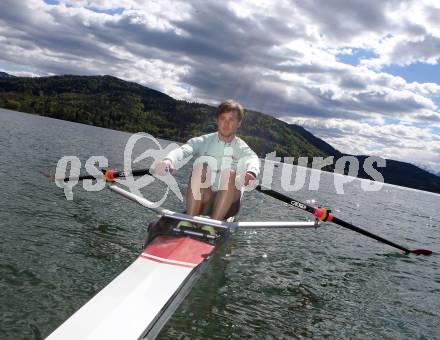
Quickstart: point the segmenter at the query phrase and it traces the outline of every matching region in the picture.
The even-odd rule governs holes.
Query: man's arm
[[[195,154],[199,154],[200,147],[203,142],[203,136],[199,137],[192,138],[186,143],[174,150],[170,152],[165,156],[163,160],[159,162],[155,168],[157,173],[162,175],[165,173],[165,169],[167,166],[171,172],[176,168],[180,167],[182,162],[189,158]]]
[[[260,170],[260,161],[258,157],[253,150],[249,147],[242,149],[242,155],[241,157],[243,160],[246,172],[250,172],[254,174],[256,178],[259,174]]]
[[[239,164],[239,172],[245,174],[244,185],[247,186],[250,181],[254,180],[258,177],[260,170],[260,161],[258,157],[254,151],[246,144],[239,149],[241,150]]]

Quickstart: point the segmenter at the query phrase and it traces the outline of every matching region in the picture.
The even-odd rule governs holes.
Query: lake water
[[[430,257],[408,256],[395,249],[335,225],[328,224],[316,230],[242,230],[233,235],[226,249],[215,258],[189,295],[160,334],[160,339],[238,339],[243,338],[266,339],[314,338],[413,339],[440,339],[440,262],[438,252]],[[73,189],[74,201],[67,201],[62,190],[40,173],[54,170],[58,160],[64,155],[76,155],[84,163],[92,155],[106,156],[112,166],[121,167],[124,147],[131,134],[0,109],[0,181],[2,192],[0,199],[0,339],[40,339],[46,336],[136,259],[141,249],[146,225],[156,218],[154,214],[108,190],[88,192],[79,185]],[[330,208],[336,216],[409,248],[427,248],[437,252],[440,239],[440,195],[385,185],[379,192],[363,192],[358,180],[344,186],[345,195],[336,195],[333,174],[323,173],[319,191],[310,191],[306,188],[289,194],[298,200]],[[304,220],[311,216],[254,191],[246,193],[240,214],[240,220]],[[142,191],[147,198],[159,199],[165,190],[159,183],[153,183]],[[183,205],[174,195],[170,195],[165,204],[168,209],[182,210]],[[188,167],[175,174],[183,190],[188,176]],[[149,145],[137,145],[138,153]],[[279,178],[279,167],[274,174]]]

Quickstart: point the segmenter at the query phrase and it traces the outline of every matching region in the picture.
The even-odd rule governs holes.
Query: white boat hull
[[[154,337],[171,314],[168,308],[174,311],[189,291],[184,287],[190,284],[196,278],[190,279],[198,274],[200,268],[214,250],[215,246],[207,243],[192,239],[186,236],[161,236],[155,238],[152,243],[147,246],[139,257],[121,274],[81,308],[49,336],[47,340],[76,340],[81,339],[98,340],[105,339],[124,340]],[[159,320],[162,316],[165,320]]]

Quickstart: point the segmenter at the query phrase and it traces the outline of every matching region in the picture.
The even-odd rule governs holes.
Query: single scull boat
[[[212,257],[227,241],[230,234],[238,228],[266,228],[270,227],[289,228],[317,228],[319,224],[314,222],[233,222],[233,218],[226,221],[222,221],[179,213],[156,206],[146,199],[125,190],[112,183],[110,189],[152,210],[161,216],[156,223],[150,224],[145,247],[139,256],[132,264],[53,332],[47,339],[52,340],[103,339],[107,340],[114,339],[154,339],[161,329],[189,292],[196,280],[204,270]],[[185,220],[197,224],[214,226],[218,234],[214,236],[197,229],[187,230],[176,227],[179,220]]]
[[[313,222],[235,222],[231,219],[223,221],[180,213],[156,206],[146,199],[125,190],[115,184],[107,186],[113,191],[157,213],[160,217],[156,223],[150,224],[146,243],[143,250],[137,259],[115,279],[75,313],[46,339],[52,340],[103,339],[107,340],[154,339],[164,325],[183,300],[214,254],[227,242],[229,235],[238,228],[316,228],[321,225],[317,221]],[[312,214],[316,218],[324,222],[331,222],[403,251],[408,254],[423,255],[429,256],[433,251],[426,249],[409,249],[338,218],[325,208],[316,208],[296,200],[279,192],[258,185],[256,189],[267,195]],[[196,225],[211,225],[218,231],[216,236],[205,233],[199,229],[183,229],[177,227],[177,223],[182,220],[189,221]],[[123,171],[103,170],[103,178],[110,182],[128,175]],[[131,176],[152,175],[148,169],[132,170]],[[89,179],[99,179],[91,175],[77,177],[78,180]],[[65,182],[73,179],[71,178],[57,179]]]

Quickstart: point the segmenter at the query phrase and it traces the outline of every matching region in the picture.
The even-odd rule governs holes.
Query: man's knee
[[[188,188],[188,192],[192,194],[193,198],[197,201],[202,199],[202,194],[212,186],[211,179],[211,175],[209,167],[207,164],[198,164],[194,164],[193,171],[189,180],[190,184]]]
[[[198,164],[194,164],[194,165],[191,177],[196,179],[200,179],[200,183],[205,183],[210,176],[210,169],[207,163],[198,163]]]
[[[221,172],[220,181],[220,186],[219,190],[231,190],[233,186],[235,189],[235,185],[236,173],[234,170],[226,169]]]

